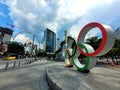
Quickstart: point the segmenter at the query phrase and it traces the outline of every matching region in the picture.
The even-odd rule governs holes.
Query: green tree
[[[42,50],[44,49],[40,49],[37,51],[37,55],[38,57],[42,56],[43,57],[47,55],[46,51]]]
[[[119,52],[120,54],[120,39],[115,39],[115,43],[113,47],[106,55],[109,57],[111,57],[113,62],[118,65],[119,63],[118,58],[120,57]],[[115,62],[115,60],[116,60],[116,61]]]
[[[24,54],[25,50],[24,49],[24,45],[20,43],[16,42],[9,42],[8,45],[8,51],[6,52],[11,53],[13,53]]]
[[[88,38],[86,41],[86,43],[92,46],[95,50],[100,46],[101,40],[102,39],[100,39],[96,36],[94,37]]]

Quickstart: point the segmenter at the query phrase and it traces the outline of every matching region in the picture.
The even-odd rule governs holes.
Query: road
[[[6,71],[2,70],[0,70],[0,90],[49,90],[49,86],[48,88],[45,78],[45,74],[46,68],[54,64],[54,62],[48,62],[45,60],[39,60],[31,64],[23,65],[19,68],[11,68]]]

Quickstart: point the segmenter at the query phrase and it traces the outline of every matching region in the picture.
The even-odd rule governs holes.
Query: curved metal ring
[[[111,27],[109,26],[100,24],[96,22],[92,22],[94,23],[90,23],[83,27],[78,36],[78,38],[77,42],[78,42],[82,43],[80,42],[84,43],[84,40],[87,33],[93,28],[98,27],[102,33],[102,40],[101,44],[96,51],[89,53],[84,52],[82,49],[83,48],[78,47],[79,50],[83,55],[88,56],[100,56],[105,54],[110,50],[111,50],[114,44],[115,38],[114,34]]]
[[[93,68],[96,64],[97,58],[95,57],[88,57],[87,55],[86,59],[85,63],[86,62],[85,64],[81,64],[80,60],[79,62],[78,56],[81,54],[78,49],[77,49],[75,54],[76,55],[72,57],[73,64],[74,64],[76,68],[80,71],[89,70]],[[80,46],[84,52],[89,53],[93,52],[94,50],[90,45],[81,43],[78,43],[75,47],[74,45],[73,52],[76,48],[74,48]]]

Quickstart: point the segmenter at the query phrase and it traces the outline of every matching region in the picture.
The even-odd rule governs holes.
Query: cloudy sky
[[[48,28],[57,33],[58,38],[62,41],[64,37],[64,30],[66,30],[68,31],[68,35],[70,35],[76,38],[77,38],[79,31],[87,24],[91,22],[98,22],[104,24],[110,25],[114,31],[119,27],[120,27],[120,0],[0,0],[0,26],[6,27],[10,27],[9,28],[11,27],[5,24],[8,23],[9,23],[15,26],[16,27],[12,29],[14,30],[13,37],[17,35],[16,40],[18,41],[27,42],[28,42],[33,39],[28,37],[32,37],[30,33],[20,33],[18,36],[17,34],[23,30],[34,33],[40,41],[41,42],[43,37],[44,31],[47,27]],[[99,35],[99,30],[92,30],[91,33],[90,31],[87,37],[89,37],[95,35]]]

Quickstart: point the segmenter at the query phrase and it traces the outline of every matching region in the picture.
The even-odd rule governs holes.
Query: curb
[[[49,74],[48,76],[48,74],[53,72],[49,69],[47,69],[46,74],[46,78],[48,85],[50,89],[51,90],[63,90],[55,83],[54,82],[51,78]]]
[[[47,69],[46,74],[46,78],[48,85],[50,89],[51,90],[91,90],[82,83],[83,80],[79,80],[78,78],[80,78],[78,77],[80,76],[76,77],[70,75],[71,71],[67,71],[66,69],[68,68],[57,68],[53,69],[55,68],[49,68],[51,69]],[[75,74],[78,75],[78,74],[79,73]]]
[[[108,90],[106,89],[113,90],[119,90],[120,86],[115,87],[117,86],[116,85],[120,84],[119,79],[120,81],[120,75],[119,77],[120,72],[118,70],[101,67],[96,67],[93,69],[92,69],[90,73],[83,73],[79,72],[74,68],[66,68],[63,64],[59,64],[62,66],[53,67],[49,67],[46,71],[46,80],[48,85],[50,89],[51,90]],[[111,72],[115,72],[113,73],[111,75]]]

